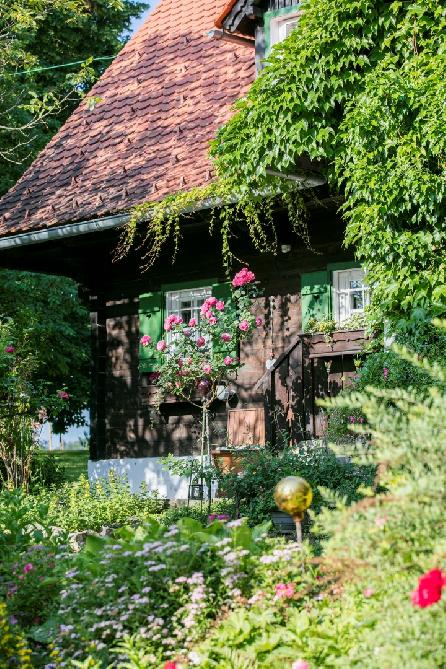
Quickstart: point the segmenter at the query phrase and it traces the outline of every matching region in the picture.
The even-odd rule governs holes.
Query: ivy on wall
[[[348,222],[346,243],[355,246],[357,256],[368,269],[370,282],[374,287],[372,306],[376,318],[400,319],[419,306],[441,314],[446,308],[446,223],[445,219],[446,157],[446,84],[444,76],[446,60],[446,4],[435,0],[402,1],[368,0],[303,0],[301,7],[303,11],[298,27],[286,40],[274,48],[265,67],[246,98],[236,103],[236,114],[219,132],[211,150],[219,173],[236,182],[242,192],[259,191],[268,183],[267,168],[290,173],[301,155],[324,161],[328,180],[347,197],[342,211]]]

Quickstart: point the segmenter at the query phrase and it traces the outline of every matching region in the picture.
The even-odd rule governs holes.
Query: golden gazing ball
[[[274,495],[275,502],[280,510],[291,515],[294,519],[303,520],[304,511],[310,506],[313,496],[311,487],[305,479],[295,476],[288,476],[279,481],[275,488]]]

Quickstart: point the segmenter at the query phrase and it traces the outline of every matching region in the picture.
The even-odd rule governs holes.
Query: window
[[[192,317],[199,323],[200,315],[200,308],[207,297],[211,296],[212,292],[212,287],[199,287],[165,292],[166,303],[165,306],[165,315],[166,319],[170,315],[176,315],[182,317],[184,323],[188,323]],[[168,341],[172,341],[172,332],[168,332],[167,337]]]
[[[299,20],[300,12],[293,12],[280,15],[270,19],[269,28],[269,48],[287,38],[297,25]]]
[[[356,268],[352,269],[333,271],[333,316],[337,322],[341,324],[355,315],[363,314],[366,306],[369,302],[369,289],[365,284],[365,272],[361,269]]]

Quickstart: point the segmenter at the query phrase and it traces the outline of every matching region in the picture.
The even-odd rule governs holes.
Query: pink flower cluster
[[[439,569],[433,569],[419,578],[418,586],[411,594],[411,600],[413,605],[422,608],[428,607],[439,601],[442,597],[442,591],[446,586],[446,574]]]
[[[389,368],[385,367],[383,369],[383,376],[385,380],[388,378],[389,372]]]
[[[349,422],[352,423],[364,423],[364,418],[362,417],[357,418],[354,416],[349,416]]]
[[[246,332],[248,331],[250,326],[248,321],[246,320],[242,320],[239,324],[239,329],[244,332]]]
[[[278,583],[275,587],[276,598],[288,599],[293,597],[295,593],[295,583]]]
[[[218,319],[214,313],[212,308],[214,308],[218,311],[223,311],[225,307],[225,303],[213,296],[210,296],[205,300],[200,309],[201,315],[208,320],[211,325],[215,325],[218,323]]]
[[[11,345],[7,345],[9,346],[6,346],[4,350],[5,350],[6,353],[10,353],[11,354],[15,352],[15,347]]]
[[[57,392],[57,394],[59,398],[64,400],[68,400],[70,397],[69,393],[68,393],[65,391],[61,390]]]
[[[151,337],[148,335],[143,335],[140,339],[140,344],[144,347],[148,346],[151,342]]]
[[[230,333],[224,332],[221,335],[221,340],[226,343],[232,340],[232,336]]]
[[[245,267],[237,273],[234,277],[232,281],[232,286],[238,288],[236,287],[241,287],[249,283],[255,282],[255,274],[246,267]]]
[[[183,319],[179,316],[175,314],[171,314],[165,319],[164,323],[164,327],[165,331],[169,331],[171,330],[173,325],[179,324],[183,323]]]
[[[310,665],[304,660],[300,659],[293,662],[291,669],[310,669]]]

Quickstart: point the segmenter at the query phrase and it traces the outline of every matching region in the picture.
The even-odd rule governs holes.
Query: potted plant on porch
[[[189,322],[185,323],[179,314],[171,314],[164,322],[165,338],[154,343],[148,335],[142,335],[140,342],[143,346],[153,347],[158,360],[158,377],[157,382],[159,403],[171,396],[190,403],[201,410],[201,429],[199,466],[191,477],[191,485],[201,486],[202,491],[204,479],[210,495],[209,473],[211,466],[209,415],[210,407],[235,378],[237,371],[241,366],[238,350],[241,341],[251,336],[254,328],[262,326],[262,320],[251,313],[252,301],[258,294],[254,273],[245,267],[234,276],[231,283],[231,298],[225,302],[212,296],[206,298],[201,307],[199,319],[192,318]]]

